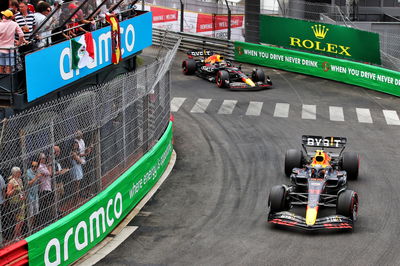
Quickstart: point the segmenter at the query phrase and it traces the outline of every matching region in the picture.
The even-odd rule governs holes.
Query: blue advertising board
[[[111,52],[111,28],[109,26],[92,32],[94,42],[95,58],[94,62],[83,68],[75,70],[71,68],[71,56],[70,41],[66,41],[35,52],[27,55],[25,61],[28,103],[32,101],[88,75],[97,71],[111,64],[112,53]],[[125,58],[138,52],[147,47],[152,45],[152,13],[148,12],[124,21],[120,22],[121,46],[122,58]]]

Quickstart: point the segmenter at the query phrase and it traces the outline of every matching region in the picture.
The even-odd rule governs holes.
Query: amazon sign
[[[347,59],[381,65],[380,52],[379,34],[341,26],[297,19],[272,16],[265,15],[261,15],[260,24],[260,42],[268,44],[277,45],[286,48],[299,50]]]

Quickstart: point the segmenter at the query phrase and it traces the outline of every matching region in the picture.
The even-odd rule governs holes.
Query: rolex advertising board
[[[261,15],[260,22],[260,42],[268,44],[277,45],[286,48],[306,51],[308,52],[324,54],[324,55],[338,57],[351,60],[381,65],[380,53],[379,34],[341,26],[303,20],[264,15]]]

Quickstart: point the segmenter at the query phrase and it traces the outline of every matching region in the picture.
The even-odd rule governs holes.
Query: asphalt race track
[[[299,74],[264,68],[274,83],[274,88],[255,92],[235,92],[218,88],[213,84],[193,76],[188,77],[181,74],[180,65],[184,55],[180,53],[174,63],[172,100],[174,104],[175,125],[174,130],[177,161],[173,171],[154,198],[143,209],[143,215],[135,218],[130,224],[140,227],[119,247],[96,265],[339,265],[400,265],[400,197],[399,152],[400,124],[393,111],[400,112],[400,98],[357,87]],[[283,171],[283,162],[286,148],[300,148],[301,134],[344,136],[348,138],[347,150],[359,152],[361,159],[359,181],[350,182],[349,187],[358,192],[360,200],[359,219],[352,233],[308,233],[284,230],[274,227],[267,223],[267,199],[271,186],[289,182]]]

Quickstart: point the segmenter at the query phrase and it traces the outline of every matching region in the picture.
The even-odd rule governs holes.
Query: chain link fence
[[[380,47],[382,66],[389,69],[400,71],[400,36],[386,31],[383,29],[379,30],[360,28],[357,22],[352,21],[350,18],[354,17],[353,6],[348,0],[345,5],[341,7],[334,5],[322,3],[314,3],[301,0],[278,0],[281,16],[295,18],[340,25],[378,33],[380,36]]]
[[[244,40],[243,34],[244,24],[244,5],[227,5],[225,1],[216,1],[210,2],[183,0],[173,0],[169,1],[163,0],[147,0],[142,7],[153,12],[153,27],[161,29],[190,33],[194,33],[210,37],[222,39],[240,40]]]
[[[0,126],[0,169],[1,173],[0,182],[1,193],[0,202],[0,245],[3,247],[31,235],[75,210],[103,190],[131,166],[157,142],[167,128],[170,118],[170,78],[169,65],[177,50],[176,46],[163,57],[134,73],[128,73],[120,76],[111,81],[36,107],[3,121]],[[158,77],[156,82],[153,77]]]

